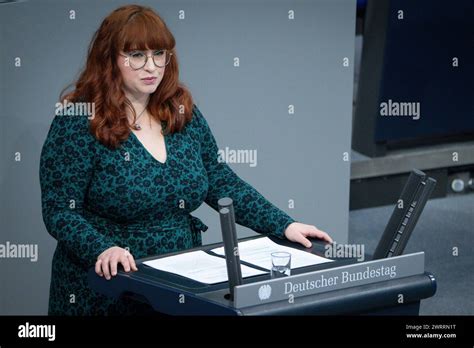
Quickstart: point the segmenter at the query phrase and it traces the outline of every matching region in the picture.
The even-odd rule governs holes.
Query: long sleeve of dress
[[[259,233],[274,235],[282,239],[284,238],[284,232],[289,224],[296,221],[270,202],[254,188],[243,180],[229,167],[227,163],[218,160],[218,147],[216,141],[206,120],[195,105],[194,115],[201,134],[201,156],[208,175],[209,187],[207,196],[205,202],[218,212],[218,206],[217,201],[223,197],[229,197],[233,200],[236,223],[249,228]]]
[[[95,153],[95,145],[93,136],[88,131],[88,119],[84,116],[55,116],[42,149],[40,161],[40,178],[43,220],[49,234],[65,247],[82,264],[89,266],[93,265],[101,252],[115,244],[104,235],[98,232],[82,215],[85,194],[93,172]]]

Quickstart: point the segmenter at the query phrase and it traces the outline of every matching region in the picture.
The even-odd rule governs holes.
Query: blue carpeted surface
[[[434,297],[422,301],[420,315],[474,315],[474,194],[469,194],[429,200],[406,247],[405,253],[420,251],[425,251],[426,263],[426,270],[434,274],[437,280],[438,288]],[[394,206],[385,206],[373,208],[351,211],[349,223],[349,243],[365,243],[366,252],[372,254],[377,244],[393,210]],[[453,247],[459,248],[459,256],[453,256]]]

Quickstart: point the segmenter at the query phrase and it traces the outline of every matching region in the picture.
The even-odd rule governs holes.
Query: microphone
[[[227,197],[219,199],[218,203],[220,219],[223,241],[229,282],[230,298],[233,302],[234,296],[234,287],[242,284],[242,276],[236,231],[235,218],[232,198]]]

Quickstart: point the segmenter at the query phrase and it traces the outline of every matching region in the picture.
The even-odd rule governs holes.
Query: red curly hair
[[[67,87],[61,92],[60,100],[70,102],[84,101],[94,103],[95,113],[90,124],[90,131],[102,144],[112,149],[117,148],[121,142],[127,139],[131,130],[126,114],[126,108],[130,109],[132,113],[136,117],[134,109],[122,90],[123,83],[121,73],[117,65],[117,56],[121,50],[125,52],[133,50],[166,49],[173,53],[160,84],[155,92],[151,94],[147,108],[150,115],[158,121],[166,121],[166,134],[180,131],[192,117],[193,100],[190,92],[178,79],[179,72],[175,48],[175,39],[160,16],[150,8],[137,5],[128,5],[116,9],[104,19],[100,27],[95,33],[89,46],[86,65],[76,82]],[[67,89],[75,83],[75,89],[71,92],[66,93]]]

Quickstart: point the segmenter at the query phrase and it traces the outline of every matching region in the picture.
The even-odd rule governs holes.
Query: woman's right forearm
[[[43,219],[48,233],[64,245],[87,267],[93,266],[96,262],[98,257],[103,251],[116,245],[113,241],[97,231],[81,214],[76,211],[66,208],[43,208]]]

